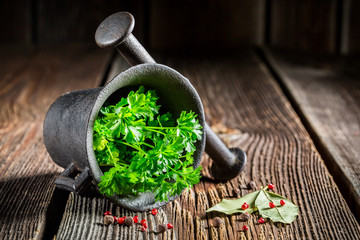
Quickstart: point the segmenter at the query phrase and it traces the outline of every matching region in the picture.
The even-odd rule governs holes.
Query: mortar
[[[113,47],[117,48],[127,61],[134,66],[116,76],[107,84],[103,87],[77,91],[67,93],[61,96],[52,104],[47,113],[44,122],[44,140],[46,148],[54,162],[66,170],[54,181],[57,187],[74,192],[79,192],[86,181],[92,179],[95,186],[99,183],[103,174],[96,160],[93,148],[93,126],[100,109],[106,101],[113,103],[118,102],[122,97],[126,97],[128,93],[142,85],[147,89],[154,89],[158,95],[162,108],[170,112],[177,118],[182,111],[194,111],[198,116],[199,122],[203,128],[203,136],[201,141],[195,142],[196,150],[194,154],[194,168],[198,167],[205,149],[214,162],[210,169],[214,178],[220,180],[229,180],[237,176],[242,170],[246,162],[246,155],[238,148],[228,149],[206,123],[201,99],[189,80],[173,69],[156,63],[131,33],[133,29],[135,21],[131,14],[126,12],[120,12],[107,17],[99,26],[95,35],[95,39],[98,45],[104,48]],[[133,196],[123,196],[115,195],[108,198],[115,204],[134,211],[144,211],[159,207],[168,203],[156,201],[153,193],[148,192]],[[75,179],[71,177],[76,171],[81,172]],[[175,200],[178,196],[169,197],[169,201]]]

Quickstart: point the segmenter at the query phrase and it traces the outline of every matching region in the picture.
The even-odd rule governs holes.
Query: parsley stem
[[[170,130],[178,128],[183,129],[193,130],[193,128],[189,127],[182,126],[168,127],[164,127],[148,126],[143,126],[144,129],[162,129],[160,130],[165,129],[170,129]]]
[[[108,145],[106,145],[107,149],[110,154],[110,155],[112,162],[113,160],[114,166],[116,166],[116,161],[114,161],[114,158],[110,149]]]
[[[187,178],[185,177],[181,174],[182,173],[178,171],[169,166],[166,166],[171,170],[172,170],[177,173],[185,180]]]
[[[139,147],[136,146],[132,144],[130,144],[126,142],[120,141],[116,141],[119,143],[121,143],[128,146],[133,148],[137,150],[145,153],[145,151],[144,151]]]
[[[151,145],[144,142],[142,144],[149,147],[153,148],[155,147]]]
[[[113,167],[115,165],[111,164],[99,164],[100,167],[104,167],[109,166]]]
[[[113,167],[116,165],[112,164],[99,164],[100,167]],[[116,163],[123,166],[126,166],[127,164],[119,162]]]
[[[156,132],[161,134],[166,135],[166,134],[160,131],[159,131],[152,129],[147,129],[147,127],[142,127],[145,129],[149,131]],[[161,129],[160,127],[159,129]]]
[[[106,164],[99,164],[100,167],[113,167],[116,165],[108,163]]]
[[[166,136],[167,134],[163,132],[159,131],[158,131],[155,129],[162,130],[172,130],[177,128],[182,129],[193,130],[192,128],[188,127],[178,127],[180,126],[172,127],[163,127],[147,126],[143,126],[142,128],[149,131],[156,132],[162,134]]]

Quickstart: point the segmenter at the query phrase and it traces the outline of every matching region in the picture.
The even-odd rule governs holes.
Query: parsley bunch
[[[99,185],[100,192],[106,196],[119,195],[135,195],[142,192],[153,192],[156,200],[163,201],[174,195],[179,194],[186,188],[199,183],[201,167],[193,169],[193,154],[196,150],[194,143],[202,138],[201,126],[194,112],[182,112],[176,122],[171,113],[159,114],[160,105],[157,105],[158,97],[153,89],[146,92],[142,85],[136,92],[131,91],[126,98],[122,98],[116,105],[103,106],[94,123],[93,145],[97,161],[100,167],[107,170],[101,178]]]

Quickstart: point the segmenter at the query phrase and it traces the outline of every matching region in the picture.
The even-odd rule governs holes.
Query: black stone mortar
[[[199,122],[203,128],[203,138],[195,144],[196,150],[194,154],[194,168],[198,167],[205,149],[214,162],[210,169],[214,178],[220,180],[229,180],[237,176],[242,170],[246,162],[246,156],[244,152],[237,148],[228,149],[205,122],[204,109],[200,98],[190,81],[172,68],[156,63],[131,33],[134,26],[134,20],[131,14],[124,12],[119,12],[108,17],[99,25],[95,37],[97,44],[101,47],[116,47],[129,63],[134,66],[116,76],[107,84],[103,87],[77,91],[67,93],[61,96],[51,105],[44,122],[44,140],[46,148],[54,162],[66,170],[56,179],[55,183],[59,188],[78,193],[86,181],[92,179],[95,186],[101,181],[102,172],[96,160],[93,148],[93,128],[95,120],[101,108],[105,102],[117,103],[122,97],[126,97],[128,93],[142,85],[147,89],[154,89],[158,95],[161,107],[172,113],[176,119],[182,111],[194,111],[198,116]],[[134,196],[123,196],[115,195],[108,198],[116,204],[133,211],[145,211],[165,205],[167,202],[155,201],[152,191]],[[75,172],[81,172],[76,178],[72,178]],[[169,201],[175,200],[178,196],[169,197]]]

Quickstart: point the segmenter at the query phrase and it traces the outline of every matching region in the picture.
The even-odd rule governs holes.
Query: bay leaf
[[[257,208],[260,214],[263,218],[270,218],[273,222],[290,223],[294,221],[298,215],[299,210],[298,207],[289,200],[277,194],[265,190],[261,190],[257,197],[255,201],[255,205]],[[269,203],[271,200],[277,206],[274,208],[270,208]],[[280,205],[280,200],[285,200],[285,205],[283,206]]]
[[[234,214],[235,213],[246,212],[250,214],[255,211],[257,211],[257,209],[255,206],[255,201],[257,197],[261,190],[257,191],[255,191],[248,194],[241,198],[233,200],[224,199],[219,203],[212,207],[207,210],[206,212],[216,211],[224,213],[228,215]],[[241,206],[246,202],[249,206],[249,208],[245,209],[246,210],[241,209]]]

